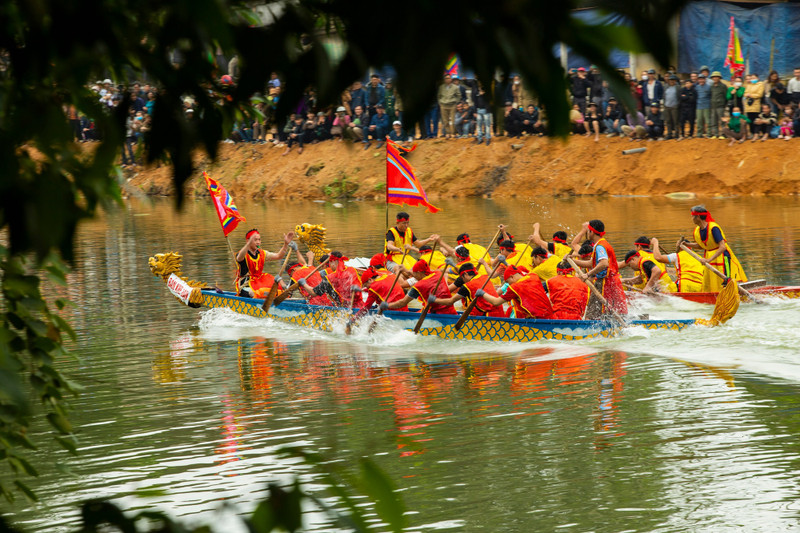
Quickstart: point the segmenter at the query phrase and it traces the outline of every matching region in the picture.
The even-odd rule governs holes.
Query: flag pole
[[[388,207],[389,203],[388,199],[389,195],[388,191],[389,185],[389,181],[388,164],[386,168],[385,179],[385,229],[384,233],[388,232],[389,228],[389,218]],[[388,152],[389,148],[388,141],[386,146],[387,154],[388,158]]]

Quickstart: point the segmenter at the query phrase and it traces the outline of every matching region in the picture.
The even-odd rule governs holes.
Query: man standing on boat
[[[717,269],[727,277],[732,278],[739,282],[746,282],[747,278],[741,265],[732,250],[728,245],[722,228],[717,224],[703,204],[691,209],[692,220],[695,225],[694,236],[695,245],[703,249],[705,253],[701,262]],[[723,280],[708,269],[705,269],[703,284],[703,292],[719,292],[723,286]]]
[[[385,253],[387,261],[387,266],[389,270],[394,270],[394,266],[398,264],[403,255],[404,250],[406,245],[411,246],[410,250],[419,253],[419,247],[436,240],[438,236],[434,235],[422,240],[418,240],[409,225],[409,221],[410,215],[405,212],[399,212],[396,216],[396,225],[387,232],[385,238]],[[407,255],[403,265],[410,270],[416,261],[413,257]]]
[[[437,270],[432,271],[425,260],[421,259],[417,261],[412,269],[412,275],[417,281],[406,293],[405,297],[397,301],[389,303],[387,309],[392,310],[400,309],[406,307],[409,303],[415,299],[419,299],[423,305],[427,304],[429,297],[435,293],[434,301],[438,298],[449,299],[451,295],[448,286],[447,280],[439,281],[443,273]],[[457,314],[453,305],[438,305],[434,303],[430,307],[429,312],[432,314]]]
[[[293,230],[284,235],[284,244],[278,252],[272,253],[261,249],[261,236],[257,229],[251,229],[246,234],[246,243],[235,256],[239,267],[236,283],[237,290],[241,296],[247,296],[255,298],[265,298],[274,282],[274,277],[270,274],[263,271],[266,261],[276,261],[283,258],[291,244],[297,245],[292,242],[295,235]]]
[[[608,241],[604,238],[605,232],[604,222],[595,219],[583,224],[583,228],[576,238],[580,242],[584,237],[588,237],[594,247],[589,261],[579,259],[575,260],[576,264],[589,269],[585,274],[580,274],[581,280],[592,280],[595,286],[607,302],[609,306],[621,315],[627,314],[627,301],[620,278],[617,260],[613,249]],[[603,315],[612,313],[599,299],[592,295],[587,306],[586,319],[598,319]]]
[[[516,318],[553,319],[553,309],[550,300],[545,292],[542,281],[537,274],[528,271],[523,267],[517,267],[510,265],[505,270],[504,279],[509,286],[505,293],[501,296],[493,296],[482,290],[476,292],[476,297],[481,297],[488,302],[496,306],[501,306],[506,302],[512,302]]]

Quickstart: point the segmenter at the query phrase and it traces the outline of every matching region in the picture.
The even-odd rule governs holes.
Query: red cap
[[[365,270],[361,277],[361,281],[362,285],[366,285],[367,281],[378,275],[376,271],[371,268],[367,268],[369,269]]]
[[[369,267],[376,267],[380,266],[382,267],[386,265],[386,258],[384,254],[380,253],[373,256],[370,260]]]
[[[425,260],[421,259],[414,264],[412,268],[412,272],[418,273],[419,272],[427,274],[431,272],[428,264]]]
[[[526,275],[530,272],[523,266],[516,266],[512,265],[507,267],[506,268],[504,274],[504,281],[508,281],[509,278],[516,274]]]

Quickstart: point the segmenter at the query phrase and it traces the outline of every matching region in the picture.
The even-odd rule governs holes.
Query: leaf
[[[54,437],[57,442],[71,454],[78,457],[77,444],[77,439],[72,435],[67,436],[56,436]]]
[[[15,480],[14,483],[17,488],[32,502],[38,502],[38,498],[34,492],[23,482],[19,480]]]
[[[400,532],[407,526],[404,514],[405,510],[402,502],[397,496],[394,485],[388,477],[374,462],[367,458],[360,458],[360,464],[362,489],[369,497],[375,501],[376,509],[379,516],[383,521],[387,522],[393,531]]]
[[[58,413],[48,413],[47,418],[51,425],[62,434],[65,435],[69,434],[73,431],[71,425],[67,419],[62,415]]]

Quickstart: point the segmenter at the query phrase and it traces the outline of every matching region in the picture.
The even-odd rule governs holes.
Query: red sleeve
[[[507,289],[505,293],[500,296],[506,301],[509,302],[517,298],[517,297],[516,293],[515,293],[509,289]]]

